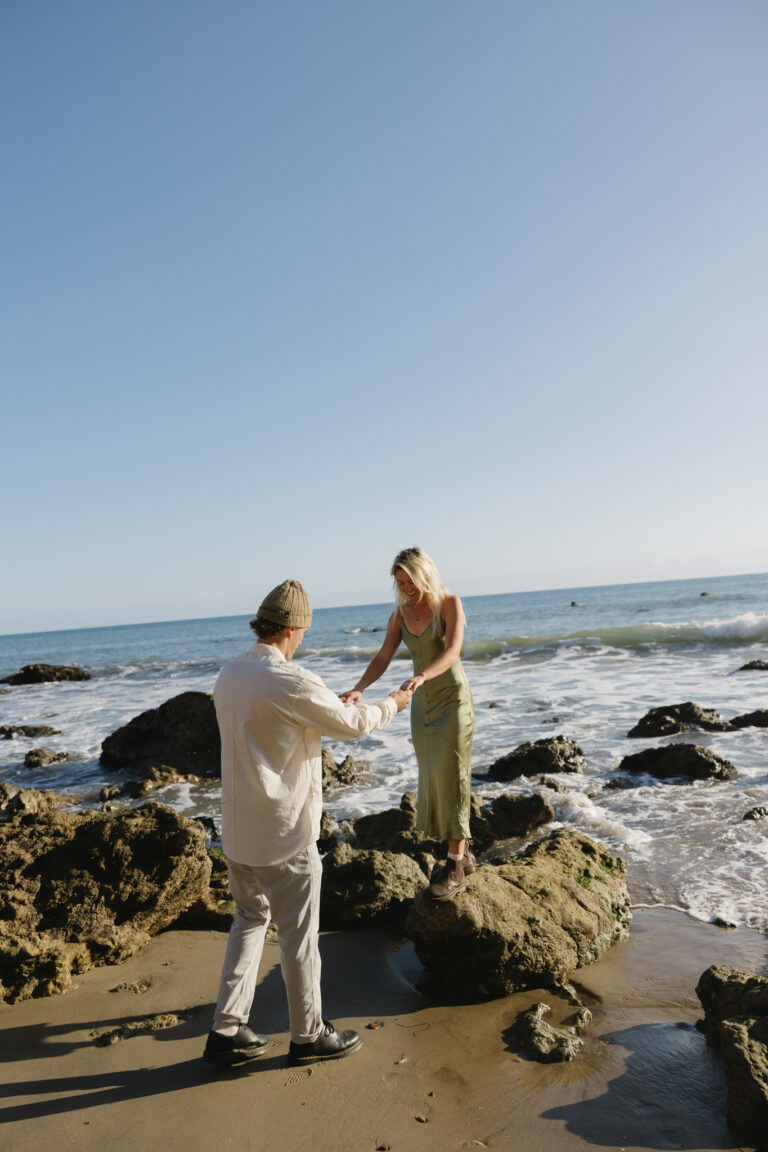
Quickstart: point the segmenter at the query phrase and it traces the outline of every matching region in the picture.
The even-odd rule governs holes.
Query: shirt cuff
[[[393,718],[397,713],[397,705],[392,696],[387,696],[383,702],[382,700],[382,705],[386,710],[388,714],[386,718],[387,722]]]

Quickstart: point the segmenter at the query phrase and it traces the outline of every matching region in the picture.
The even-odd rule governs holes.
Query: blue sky
[[[760,0],[504,0],[418,0],[261,3],[254,0],[28,0],[0,5],[0,119],[3,143],[1,300],[3,552],[0,633],[250,612],[265,590],[290,575],[303,580],[317,606],[386,600],[392,555],[413,543],[429,549],[453,590],[471,594],[768,570],[765,515],[768,408],[768,69],[768,7]]]

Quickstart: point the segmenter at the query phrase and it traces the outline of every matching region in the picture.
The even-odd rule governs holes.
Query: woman
[[[346,702],[359,703],[363,691],[386,671],[402,641],[406,644],[414,663],[414,673],[400,688],[414,693],[411,711],[411,731],[419,768],[417,827],[427,834],[448,840],[447,863],[434,873],[427,893],[437,900],[449,899],[466,886],[466,878],[474,869],[474,859],[468,850],[471,760],[474,714],[471,691],[460,661],[465,622],[461,600],[447,591],[430,556],[421,548],[408,548],[397,554],[391,570],[396,589],[396,607],[390,618],[383,645],[354,688],[340,697]]]

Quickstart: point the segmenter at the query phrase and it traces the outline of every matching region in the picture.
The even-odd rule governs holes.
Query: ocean
[[[728,718],[767,706],[768,672],[738,672],[748,660],[768,658],[768,574],[463,598],[468,621],[463,658],[475,699],[476,717],[473,768],[477,772],[522,743],[561,733],[577,740],[587,760],[587,774],[562,776],[563,792],[544,788],[559,823],[582,830],[628,860],[630,893],[636,906],[673,906],[702,921],[721,919],[768,933],[768,819],[743,821],[746,811],[768,804],[768,729],[749,728],[723,733],[694,732],[663,740],[627,739],[626,732],[652,707],[691,700]],[[0,740],[0,781],[76,794],[79,806],[100,807],[99,788],[121,777],[99,767],[101,740],[134,716],[186,690],[212,691],[220,665],[252,644],[247,616],[0,636],[0,678],[34,662],[78,664],[92,673],[91,681],[16,687],[0,697],[0,725],[46,724],[62,731],[56,736]],[[326,742],[337,761],[349,753],[371,765],[359,783],[329,794],[326,807],[340,820],[397,805],[404,790],[415,789],[417,772],[406,713],[382,731],[356,743]],[[317,671],[335,692],[351,688],[381,642],[392,603],[317,610],[297,661]],[[671,740],[695,742],[730,760],[739,776],[730,782],[667,783],[643,776],[626,789],[609,787],[623,756]],[[219,816],[220,789],[211,783],[167,787],[152,795],[189,816]],[[410,667],[404,647],[380,682],[367,690],[366,699],[375,700],[406,679]],[[68,761],[35,771],[23,767],[24,753],[37,745],[71,754]],[[542,787],[535,778],[504,785],[485,783],[478,775],[472,790],[485,797]]]

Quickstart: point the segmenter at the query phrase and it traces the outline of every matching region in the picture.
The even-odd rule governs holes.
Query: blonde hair
[[[436,566],[430,556],[422,548],[415,547],[402,550],[396,556],[391,568],[391,575],[395,581],[396,602],[401,609],[406,602],[405,598],[397,587],[396,580],[396,571],[402,571],[414,585],[423,599],[427,601],[433,614],[432,628],[434,636],[441,636],[444,628],[442,617],[442,605],[449,591],[442,581]]]

